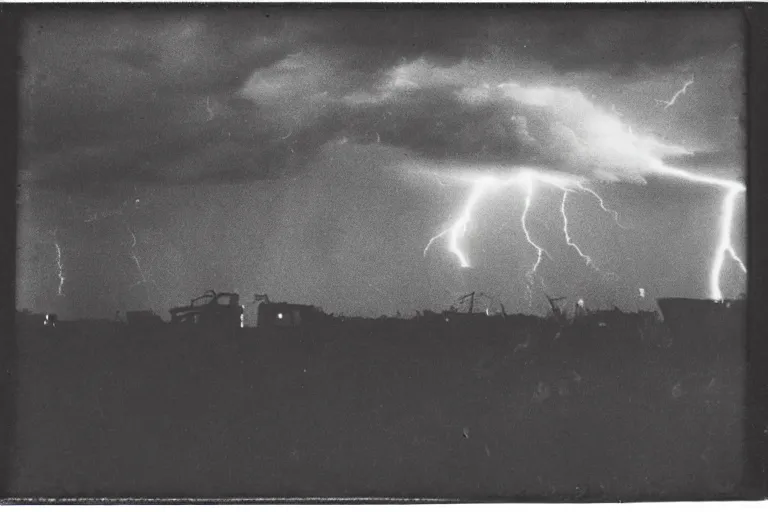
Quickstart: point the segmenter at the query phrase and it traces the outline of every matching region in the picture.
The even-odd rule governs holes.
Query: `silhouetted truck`
[[[219,328],[242,328],[244,324],[244,307],[240,304],[239,295],[235,293],[218,293],[210,290],[203,295],[192,300],[189,306],[184,306],[173,308],[169,311],[171,316],[171,324],[183,324]]]

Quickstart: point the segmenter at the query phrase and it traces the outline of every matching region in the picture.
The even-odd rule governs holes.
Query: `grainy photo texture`
[[[743,469],[746,296],[745,28],[742,9],[560,7],[225,7],[43,8],[29,12],[22,27],[16,305],[17,389],[9,495],[38,498],[389,498],[595,500],[730,496],[738,492]]]

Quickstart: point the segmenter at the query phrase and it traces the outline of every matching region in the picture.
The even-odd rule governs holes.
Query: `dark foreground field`
[[[435,329],[406,321],[348,325],[288,338],[248,328],[228,337],[167,331],[162,333],[127,333],[110,326],[88,329],[63,325],[50,331],[20,332],[17,339],[20,357],[16,446],[12,492],[18,496],[173,497],[353,496],[500,498],[546,498],[565,495],[577,499],[684,498],[727,496],[736,491],[741,474],[743,359],[741,340],[723,339],[721,348],[696,348],[696,339],[671,339],[662,325],[588,327],[559,330],[552,325],[501,327],[488,332],[444,326]]]

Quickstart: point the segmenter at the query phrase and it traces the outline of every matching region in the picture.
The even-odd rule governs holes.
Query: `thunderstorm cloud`
[[[25,177],[54,187],[81,186],[118,180],[180,183],[219,178],[232,181],[273,178],[301,167],[326,143],[341,137],[391,145],[412,151],[415,157],[568,167],[570,171],[635,177],[642,172],[643,161],[620,162],[610,147],[628,143],[657,156],[686,154],[660,138],[639,134],[631,142],[606,105],[579,89],[579,76],[611,74],[621,81],[684,65],[689,68],[739,42],[737,30],[707,30],[720,23],[717,12],[665,13],[664,21],[621,12],[502,12],[430,13],[413,10],[340,13],[276,12],[254,9],[240,13],[191,13],[161,16],[127,12],[61,13],[43,15],[28,24],[24,47],[23,113],[24,119],[23,169]],[[222,166],[210,166],[222,156]],[[727,22],[738,29],[736,17]]]
[[[421,258],[425,243],[451,220],[467,196],[467,188],[445,186],[466,173],[506,173],[527,167],[570,176],[605,191],[616,184],[612,203],[636,228],[615,255],[581,232],[601,265],[653,277],[659,282],[674,282],[674,294],[701,294],[698,280],[674,281],[681,273],[661,275],[647,240],[657,238],[688,245],[673,250],[664,268],[691,268],[690,277],[706,273],[712,237],[682,237],[657,231],[677,217],[677,228],[700,234],[714,223],[718,191],[660,188],[653,183],[663,164],[731,179],[743,179],[743,31],[739,12],[724,9],[555,9],[535,7],[420,9],[410,7],[317,8],[230,7],[220,9],[40,9],[24,25],[21,81],[21,260],[28,276],[20,293],[21,303],[50,305],[52,229],[62,250],[68,306],[78,314],[131,306],[165,308],[213,286],[253,291],[274,290],[292,299],[373,314],[438,306],[444,298],[473,285],[447,278],[451,263]],[[518,276],[508,268],[527,268],[532,253],[527,245],[499,241],[515,240],[519,232],[495,233],[485,257],[490,278],[476,278],[487,291],[497,282],[513,283]],[[536,202],[529,216],[532,227],[555,255],[559,237],[545,240],[544,230],[562,236]],[[595,209],[594,197],[569,196],[572,229],[577,237],[582,210]],[[478,216],[468,228],[479,237],[502,224],[482,220],[499,203],[478,205]],[[135,256],[152,272],[152,289],[137,284]],[[625,284],[627,298],[649,289],[651,277]],[[588,275],[574,285],[574,293],[591,293]],[[518,293],[511,286],[495,292],[513,304]],[[604,229],[611,215],[581,220]],[[503,214],[514,221],[520,197]],[[564,265],[563,277],[587,271]]]

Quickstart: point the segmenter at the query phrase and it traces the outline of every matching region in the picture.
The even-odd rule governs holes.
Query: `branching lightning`
[[[658,165],[652,170],[661,175],[678,178],[693,182],[717,186],[727,190],[722,205],[719,230],[719,237],[709,277],[710,298],[717,301],[724,300],[720,284],[720,279],[726,254],[730,256],[739,266],[743,272],[748,272],[742,260],[738,257],[732,244],[732,228],[735,206],[735,201],[738,194],[743,192],[747,189],[743,184],[736,181],[692,173],[684,170],[662,165]]]
[[[529,296],[536,276],[545,255],[552,261],[551,256],[544,247],[535,242],[528,225],[528,217],[533,201],[535,181],[556,187],[564,192],[560,210],[563,221],[563,230],[567,244],[575,249],[588,267],[602,274],[606,274],[596,266],[590,256],[586,255],[572,239],[568,230],[568,220],[565,209],[567,194],[575,186],[580,186],[579,182],[573,178],[529,169],[518,169],[503,181],[491,176],[474,178],[472,190],[458,219],[450,226],[430,239],[424,250],[424,256],[436,240],[448,236],[448,250],[458,258],[461,269],[471,267],[468,257],[459,246],[459,239],[465,235],[475,207],[491,185],[499,187],[518,185],[523,189],[525,194],[523,211],[520,218],[520,222],[526,241],[536,252],[536,258],[532,266],[526,273],[527,288]],[[580,185],[583,189],[588,190],[602,202],[602,198],[597,193]],[[539,275],[543,287],[544,282]]]
[[[710,294],[713,299],[718,300],[722,300],[723,296],[719,281],[720,276],[724,265],[725,255],[728,254],[739,266],[745,274],[747,271],[746,266],[741,259],[737,256],[731,242],[731,235],[730,228],[732,224],[736,197],[740,191],[738,188],[733,187],[727,192],[723,202],[721,232],[710,276]]]
[[[549,173],[529,169],[517,170],[506,181],[489,176],[474,179],[472,190],[458,219],[449,227],[430,239],[424,250],[424,256],[437,239],[448,236],[448,250],[457,257],[462,268],[471,267],[469,259],[460,246],[459,241],[465,235],[477,204],[487,192],[491,184],[498,186],[523,185],[525,192],[524,206],[520,221],[526,240],[536,251],[536,259],[530,270],[526,273],[529,289],[545,255],[551,259],[548,252],[534,241],[528,228],[527,221],[533,198],[535,181],[551,185],[563,191],[560,207],[560,213],[563,220],[563,232],[567,245],[575,250],[584,261],[587,266],[603,275],[616,275],[601,270],[595,265],[593,259],[574,242],[569,231],[569,223],[565,209],[568,193],[577,188],[592,195],[598,199],[601,209],[612,215],[618,226],[626,229],[619,221],[617,212],[606,207],[602,197],[592,189],[583,184],[583,180],[559,176]],[[702,175],[657,163],[648,171],[655,174],[724,188],[727,192],[723,202],[719,228],[719,239],[709,277],[710,298],[714,300],[722,300],[723,296],[720,285],[720,279],[726,255],[730,256],[739,266],[743,272],[747,271],[745,264],[737,255],[731,241],[736,196],[745,190],[745,186],[739,182],[706,175]]]
[[[567,245],[575,249],[579,255],[585,262],[586,266],[605,277],[617,277],[613,272],[607,272],[596,266],[593,260],[589,255],[585,254],[577,244],[573,242],[568,231],[568,220],[565,209],[568,192],[572,191],[567,188],[563,188],[563,196],[560,209],[563,220],[563,231]],[[599,199],[602,207],[602,198],[594,192],[592,193]],[[587,189],[579,182],[577,185],[582,189],[591,191]],[[603,210],[608,211],[604,207]],[[617,220],[616,222],[621,226]]]
[[[677,91],[670,100],[666,101],[662,100],[655,100],[658,102],[665,105],[664,108],[665,110],[674,105],[678,98],[678,97],[687,92],[687,88],[694,83],[693,77],[691,80],[687,81],[682,88]]]
[[[526,240],[536,251],[536,258],[532,268],[526,273],[530,285],[541,265],[544,255],[550,256],[543,247],[534,241],[528,228],[527,221],[533,199],[534,181],[553,186],[563,191],[560,207],[565,243],[576,251],[588,267],[607,275],[596,267],[592,258],[581,249],[571,237],[566,209],[568,194],[579,190],[595,197],[603,211],[611,215],[618,226],[627,229],[620,221],[618,212],[607,207],[601,195],[588,186],[590,180],[574,170],[588,166],[617,181],[623,178],[643,180],[645,176],[654,175],[718,187],[725,191],[718,227],[718,240],[709,273],[709,295],[712,300],[723,300],[720,282],[727,255],[746,273],[746,266],[736,253],[731,239],[736,197],[747,189],[739,181],[724,179],[711,175],[692,172],[664,164],[664,156],[689,156],[694,154],[685,148],[664,143],[649,135],[636,135],[630,127],[619,120],[620,114],[614,105],[607,113],[589,102],[578,92],[562,91],[549,87],[527,87],[511,82],[498,85],[500,97],[508,101],[561,110],[565,125],[576,119],[580,120],[566,145],[563,168],[557,170],[524,168],[511,166],[502,170],[506,176],[499,177],[499,168],[486,167],[488,175],[494,176],[498,188],[509,185],[520,185],[526,192],[521,221]],[[481,178],[474,177],[471,181],[476,184],[457,221],[450,227],[430,240],[424,252],[439,238],[449,236],[449,249],[459,260],[461,267],[471,266],[468,259],[458,245],[458,239],[465,234],[473,212],[485,189],[480,183]],[[667,109],[674,105],[695,82],[692,76],[668,101],[657,100]],[[477,175],[482,169],[464,169],[463,173]],[[463,172],[458,162],[453,175]],[[496,101],[481,90],[478,97],[485,95]],[[573,173],[568,169],[573,162]]]
[[[565,209],[568,192],[566,188],[563,193],[560,210],[562,215],[563,221],[563,230],[565,237],[567,245],[575,249],[579,255],[585,262],[586,266],[593,266],[592,259],[588,255],[584,254],[577,244],[573,243],[570,236],[568,230],[568,220]]]
[[[625,226],[623,226],[619,220],[619,214],[617,211],[610,209],[606,207],[603,198],[599,194],[592,189],[585,186],[582,182],[578,182],[577,185],[580,189],[594,196],[599,201],[600,207],[603,211],[612,215],[616,223],[620,228],[625,229],[629,229]]]
[[[462,212],[459,218],[454,224],[445,230],[431,238],[424,250],[425,256],[433,242],[442,237],[448,235],[448,241],[449,251],[457,257],[462,268],[466,268],[470,267],[469,259],[464,253],[459,245],[459,239],[466,234],[468,224],[471,220],[473,210],[480,198],[484,195],[491,184],[496,183],[496,180],[491,177],[485,177],[475,181],[473,188]]]

